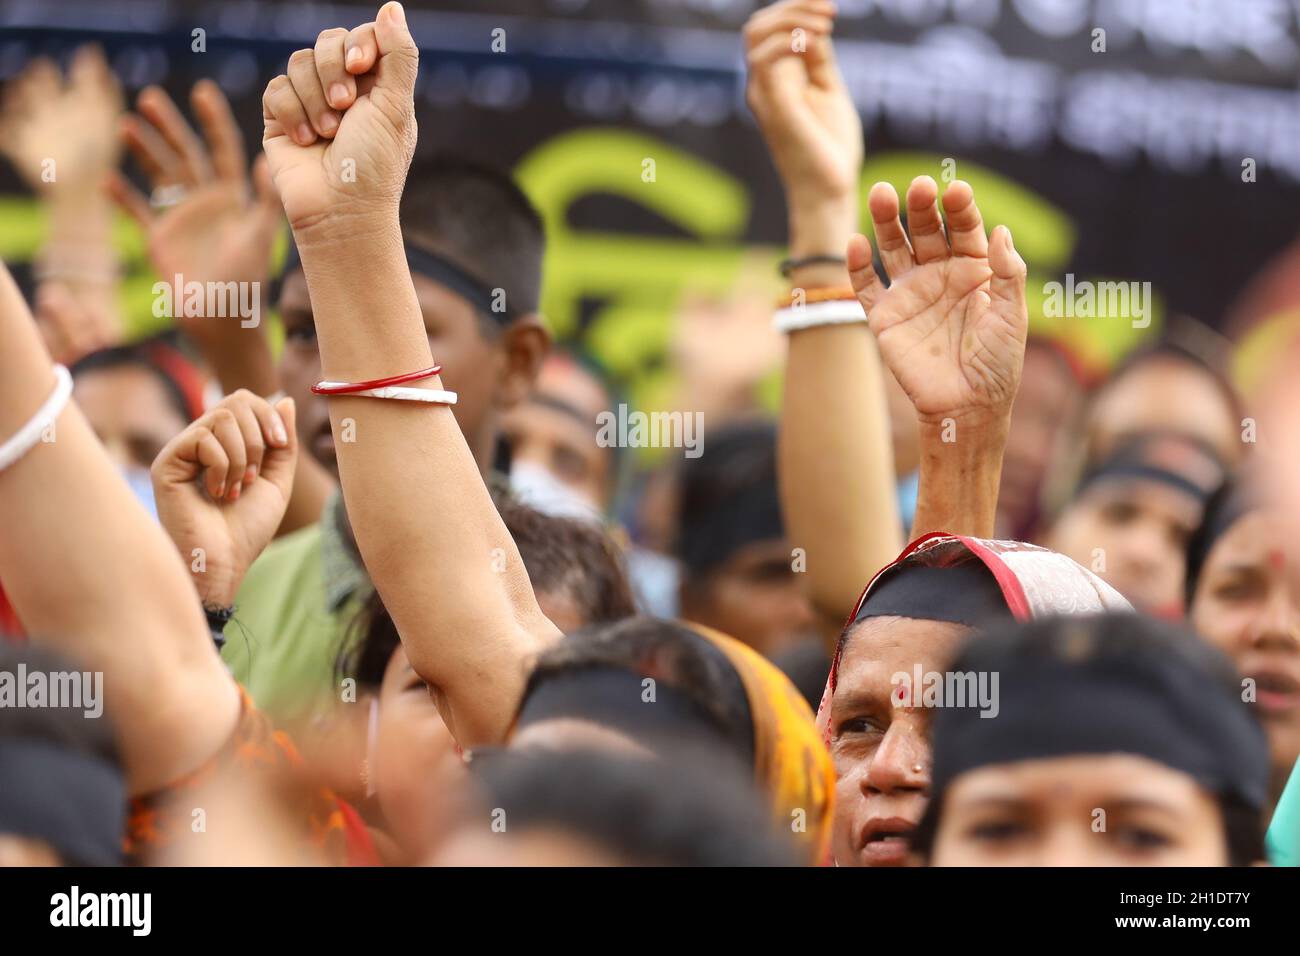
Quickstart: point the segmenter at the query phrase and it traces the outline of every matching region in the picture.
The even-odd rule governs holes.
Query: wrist
[[[789,202],[789,234],[790,254],[792,258],[816,255],[844,255],[849,237],[858,229],[858,208],[856,196],[820,196],[804,198],[792,192]]]
[[[988,538],[993,535],[1003,456],[1009,422],[996,416],[968,413],[919,420],[919,486],[917,507],[912,530],[913,538],[933,530]]]
[[[1001,415],[994,412],[969,412],[939,416],[918,416],[919,468],[922,478],[950,474],[968,478],[975,474],[1000,473],[1003,454],[1009,432],[1009,414]]]
[[[917,420],[922,440],[943,441],[944,432],[951,434],[955,428],[986,440],[1005,436],[1009,430],[1011,414],[1011,404],[987,406],[935,413],[917,413]]]
[[[358,255],[359,250],[392,242],[401,245],[401,233],[397,208],[344,209],[335,210],[291,224],[295,244],[302,258],[318,258],[328,261],[357,261],[369,258],[370,252],[363,256]]]

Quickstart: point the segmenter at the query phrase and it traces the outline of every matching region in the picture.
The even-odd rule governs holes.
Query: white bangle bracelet
[[[341,393],[324,397],[366,397],[407,401],[416,401],[434,404],[455,405],[458,398],[457,393],[452,391],[400,386],[386,386],[357,392]],[[348,383],[320,382],[317,387],[324,388],[338,387]]]
[[[67,368],[61,365],[54,365],[56,384],[52,393],[29,421],[25,424],[9,439],[0,446],[0,472],[5,470],[28,453],[42,438],[44,433],[64,409],[72,392],[72,380]]]
[[[773,320],[774,328],[778,331],[784,333],[821,326],[841,324],[864,323],[868,320],[860,301],[854,300],[833,300],[786,307],[776,311]]]

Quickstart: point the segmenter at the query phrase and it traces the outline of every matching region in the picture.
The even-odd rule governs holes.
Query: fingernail
[[[301,145],[310,145],[313,138],[313,133],[309,125],[304,123],[298,127],[297,134],[297,138]]]
[[[404,25],[406,21],[403,5],[399,2],[395,2],[390,5],[393,9],[392,12],[396,20],[399,24]]]
[[[363,54],[360,46],[353,46],[346,52],[345,63],[349,66],[353,65],[361,60]]]
[[[277,443],[282,444],[287,444],[287,433],[284,424],[277,414],[273,423],[273,436]]]
[[[237,501],[240,496],[241,490],[241,485],[237,483],[230,489],[229,498],[231,502]]]
[[[217,499],[221,499],[225,496],[225,492],[226,486],[224,482],[219,485],[217,492],[214,497]]]
[[[332,105],[339,107],[346,103],[348,96],[348,89],[344,84],[336,83],[330,87],[329,94],[329,98]],[[349,51],[349,57],[351,60],[351,51]]]
[[[257,474],[257,466],[254,464],[250,464],[246,470],[244,478],[244,483],[248,483],[250,484],[255,481]]]
[[[325,113],[320,117],[319,124],[322,132],[330,132],[337,128],[338,124],[338,120],[333,113]]]

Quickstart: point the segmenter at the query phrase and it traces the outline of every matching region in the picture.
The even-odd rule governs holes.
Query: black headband
[[[761,481],[739,491],[697,517],[684,521],[678,535],[676,553],[689,572],[703,574],[723,564],[741,548],[751,543],[782,539],[785,533],[775,478]]]
[[[548,675],[536,685],[522,706],[516,725],[516,732],[531,724],[554,718],[569,718],[590,721],[621,732],[654,750],[684,742],[695,743],[703,741],[728,751],[736,750],[715,720],[689,696],[659,680],[653,682],[653,700],[644,700],[647,690],[641,675],[619,667],[599,666],[580,668]]]
[[[1148,464],[1130,461],[1114,461],[1103,463],[1085,475],[1080,484],[1076,495],[1082,493],[1085,489],[1099,481],[1117,478],[1128,478],[1152,481],[1166,485],[1186,493],[1200,501],[1207,497],[1207,490],[1179,473]]]
[[[915,619],[942,621],[976,627],[994,621],[1011,619],[1012,615],[1004,595],[992,573],[979,558],[973,557],[958,564],[940,567],[903,562],[880,576],[858,610],[850,627],[869,617],[897,616]]]
[[[1075,493],[1077,498],[1088,487],[1101,480],[1127,478],[1157,482],[1176,489],[1203,503],[1223,478],[1225,468],[1216,453],[1202,442],[1179,434],[1158,432],[1136,436],[1086,472],[1080,481]],[[1203,484],[1176,468],[1180,455],[1183,459],[1198,458],[1200,464],[1212,466],[1215,470],[1214,477]]]
[[[933,788],[937,798],[958,775],[983,766],[1076,755],[1134,754],[1188,774],[1217,795],[1237,797],[1256,810],[1264,805],[1267,795],[1269,756],[1264,734],[1243,705],[1208,674],[1171,654],[1117,657],[1082,653],[1078,659],[1023,651],[990,655],[962,655],[955,668],[973,666],[999,674],[998,715],[986,719],[977,708],[941,708],[935,722]]]
[[[87,865],[116,865],[122,863],[122,843],[125,830],[127,793],[120,769],[99,758],[41,741],[7,738],[0,743],[0,832],[40,840],[57,850],[64,864]]]
[[[466,301],[479,313],[495,320],[506,327],[522,313],[511,305],[503,289],[493,289],[447,257],[422,249],[408,242],[403,243],[410,271],[423,276],[443,286]],[[296,244],[290,242],[281,276],[281,289],[285,280],[293,271],[302,269]]]

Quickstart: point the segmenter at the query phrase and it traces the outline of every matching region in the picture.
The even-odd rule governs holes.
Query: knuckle
[[[289,63],[290,67],[301,67],[314,64],[314,51],[311,49],[304,48],[295,51],[289,58]]]
[[[277,99],[279,95],[286,87],[288,83],[287,75],[281,74],[271,79],[264,91],[263,96],[263,101],[264,105],[269,105],[274,103]]]

